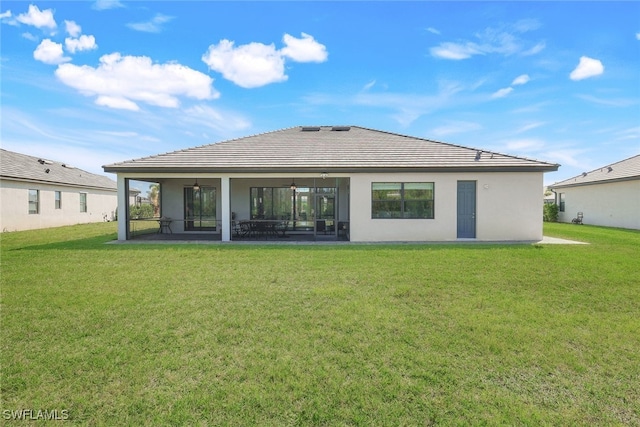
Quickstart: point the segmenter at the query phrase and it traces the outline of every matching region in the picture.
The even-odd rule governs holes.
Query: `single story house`
[[[117,183],[105,176],[90,173],[72,166],[68,164],[18,153],[2,149],[0,153],[0,228],[3,232],[45,228],[83,223],[109,221],[115,219],[117,204]]]
[[[640,229],[640,154],[621,161],[608,165],[549,186],[556,194],[556,202],[559,207],[559,222],[571,222],[581,211],[583,215],[582,222],[586,224],[633,229]]]
[[[317,240],[346,239],[354,242],[451,241],[466,239],[477,241],[536,241],[542,239],[542,202],[543,172],[557,170],[560,165],[356,126],[300,126],[103,166],[105,171],[118,174],[119,218],[128,218],[126,198],[130,181],[152,181],[160,184],[161,214],[170,224],[172,233],[214,233],[223,241],[231,241],[243,235],[237,224],[249,221],[273,221],[284,227],[282,233],[293,236],[305,234]],[[118,230],[118,240],[132,238],[130,222],[121,221]]]

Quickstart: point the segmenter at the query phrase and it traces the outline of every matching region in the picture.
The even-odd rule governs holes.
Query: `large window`
[[[212,187],[199,187],[197,190],[192,187],[184,187],[184,194],[185,218],[185,230],[200,231],[215,231],[217,223],[216,218],[216,188]]]
[[[430,219],[434,219],[434,183],[372,183],[372,218],[407,218]]]
[[[289,188],[267,187],[252,187],[250,192],[251,196],[251,215],[252,219],[263,219],[272,220],[291,219],[293,209],[292,196],[293,191]]]
[[[55,191],[55,203],[54,208],[57,209],[61,209],[61,191]]]
[[[39,212],[39,190],[35,190],[31,189],[29,191],[29,214],[38,214]]]
[[[80,193],[80,212],[87,212],[87,193]]]

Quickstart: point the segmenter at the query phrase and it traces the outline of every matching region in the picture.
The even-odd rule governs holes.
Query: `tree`
[[[154,216],[159,215],[160,205],[160,183],[152,183],[149,187],[147,194],[151,204],[153,207],[153,212]]]

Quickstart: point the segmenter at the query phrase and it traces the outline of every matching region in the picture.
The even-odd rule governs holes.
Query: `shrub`
[[[544,204],[543,211],[543,221],[548,222],[557,222],[558,220],[558,213],[559,209],[557,204]]]
[[[143,204],[138,206],[131,205],[129,211],[130,220],[131,219],[148,218],[152,218],[154,215],[154,209],[152,205],[148,204]]]

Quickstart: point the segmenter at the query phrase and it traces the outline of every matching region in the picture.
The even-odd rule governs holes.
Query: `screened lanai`
[[[349,178],[333,178],[323,174],[318,178],[300,176],[289,178],[229,178],[228,199],[223,201],[222,179],[202,176],[189,180],[178,178],[152,178],[159,186],[159,212],[153,218],[128,218],[128,234],[131,239],[175,240],[181,238],[199,240],[222,240],[223,228],[228,227],[229,240],[267,240],[271,239],[310,240],[349,240]],[[223,209],[228,209],[226,216]]]

